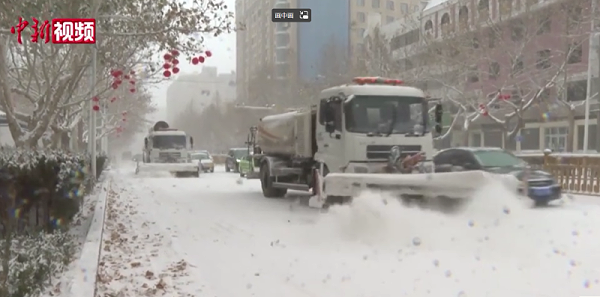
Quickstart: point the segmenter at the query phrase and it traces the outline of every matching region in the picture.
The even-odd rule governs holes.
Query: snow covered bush
[[[90,192],[95,183],[88,170],[90,158],[85,155],[53,150],[26,150],[11,148],[0,148],[0,296],[5,297],[38,296],[51,281],[51,277],[63,271],[71,260],[76,244],[67,232],[71,221],[78,212],[84,196]],[[100,156],[97,160],[99,174],[103,170],[105,157]]]
[[[45,233],[37,233],[33,235],[22,235],[16,236],[10,240],[11,244],[9,246],[6,240],[0,240],[0,245],[2,249],[0,253],[3,264],[0,268],[0,295],[12,297],[26,297],[39,296],[52,281],[52,277],[65,270],[71,261],[75,251],[76,246],[75,241],[72,236],[65,232],[58,231],[51,234]],[[8,268],[8,274],[3,272]]]
[[[0,152],[0,206],[4,211],[3,226],[7,227],[4,223],[7,219],[15,219],[19,230],[25,227],[22,226],[42,227],[48,230],[55,226],[57,221],[68,221],[77,213],[81,199],[85,192],[85,180],[87,176],[87,164],[85,156],[58,151],[40,151],[3,148]],[[4,227],[2,231],[8,231]]]

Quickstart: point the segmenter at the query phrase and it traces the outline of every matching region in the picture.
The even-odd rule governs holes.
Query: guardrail
[[[541,152],[537,153],[521,153],[516,155],[523,159],[535,168],[540,168],[549,172],[553,175],[562,186],[564,191],[574,193],[596,195],[600,195],[600,154],[555,153],[546,153]]]

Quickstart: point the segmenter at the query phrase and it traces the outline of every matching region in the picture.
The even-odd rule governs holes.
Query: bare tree
[[[489,0],[481,0],[473,7],[457,5],[458,17],[454,23],[449,13],[440,13],[439,25],[436,30],[432,19],[425,15],[421,21],[423,28],[418,48],[400,61],[401,67],[407,75],[416,79],[426,91],[456,106],[457,113],[453,125],[462,124],[461,130],[468,131],[473,122],[480,121],[496,124],[505,134],[505,145],[513,146],[515,137],[524,126],[524,116],[529,112],[539,112],[539,105],[557,99],[556,90],[564,75],[570,71],[570,60],[577,51],[577,45],[584,41],[585,29],[576,34],[557,29],[562,22],[568,23],[571,12],[563,5],[576,6],[573,2],[550,4],[534,10],[535,0],[523,1],[523,7],[517,8],[513,1],[502,0],[496,13],[492,15]],[[581,17],[577,24],[586,24],[589,32],[589,16],[586,22]],[[552,43],[558,39],[561,46]]]
[[[202,40],[193,41],[186,37],[195,32],[217,35],[231,31],[232,15],[222,1],[210,0],[197,1],[185,6],[174,0],[155,2],[119,2],[107,0],[98,0],[86,3],[70,0],[60,0],[52,5],[52,10],[43,4],[33,10],[31,3],[21,2],[0,8],[0,31],[5,37],[0,44],[0,105],[6,113],[10,130],[17,146],[34,146],[51,125],[54,131],[64,131],[74,123],[57,122],[58,115],[75,113],[82,111],[91,98],[109,90],[110,69],[130,69],[137,63],[149,63],[155,59],[155,53],[175,49],[184,54],[199,54],[202,50]],[[88,79],[92,51],[90,46],[48,44],[31,42],[28,29],[23,31],[23,44],[18,44],[13,36],[6,35],[10,27],[15,26],[14,16],[37,17],[41,20],[57,15],[93,18],[97,20],[96,34],[98,38],[96,45],[99,63],[96,75],[98,79],[98,94],[90,94]],[[27,128],[23,129],[16,123],[20,113],[15,109],[18,101],[24,101],[33,109],[27,116]]]

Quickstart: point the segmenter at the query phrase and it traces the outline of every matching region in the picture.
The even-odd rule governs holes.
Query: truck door
[[[316,135],[318,150],[315,156],[317,160],[323,161],[327,165],[329,172],[341,172],[340,168],[347,165],[345,162],[345,156],[342,136],[343,126],[343,119],[342,110],[343,102],[330,102],[326,99],[321,99],[319,107],[318,122],[316,130]]]

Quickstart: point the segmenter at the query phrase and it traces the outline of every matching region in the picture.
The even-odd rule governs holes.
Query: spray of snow
[[[531,209],[527,201],[510,192],[499,182],[492,181],[477,191],[466,206],[456,213],[449,214],[414,206],[405,206],[396,198],[372,192],[363,194],[356,198],[351,205],[334,206],[316,222],[319,233],[316,237],[323,243],[323,238],[335,238],[339,241],[356,241],[371,245],[408,246],[418,246],[422,249],[450,249],[454,247],[465,253],[464,246],[468,241],[472,243],[494,241],[493,249],[509,249],[517,251],[537,248],[525,237],[517,242],[511,241],[519,230],[518,226],[525,221],[519,217],[525,216],[524,212]],[[469,252],[478,253],[480,244],[469,245],[476,248]]]

